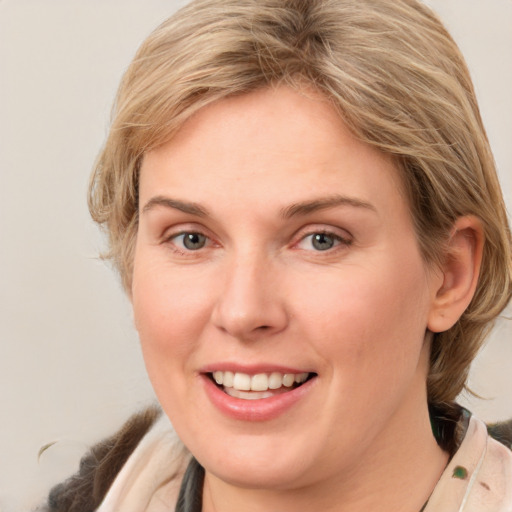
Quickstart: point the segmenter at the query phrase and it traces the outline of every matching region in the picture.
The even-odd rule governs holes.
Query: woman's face
[[[159,399],[181,438],[209,473],[228,482],[259,487],[291,488],[345,473],[377,457],[391,455],[408,437],[407,431],[424,408],[429,345],[423,341],[440,276],[426,269],[418,248],[406,199],[403,195],[398,174],[390,158],[353,138],[330,105],[318,95],[279,87],[223,100],[207,107],[191,118],[168,144],[145,155],[140,176],[140,219],[135,254],[132,297],[136,323],[149,376]]]

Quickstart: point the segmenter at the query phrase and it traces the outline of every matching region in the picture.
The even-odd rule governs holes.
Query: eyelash
[[[352,244],[352,240],[348,237],[344,237],[332,231],[319,229],[320,230],[312,230],[305,234],[293,245],[301,250],[323,253],[331,253],[337,250],[348,247]],[[164,242],[171,244],[174,251],[181,255],[189,255],[202,249],[206,248],[215,243],[206,235],[199,231],[189,230],[191,231],[182,231],[167,237]],[[332,239],[333,245],[324,249],[312,249],[300,247],[309,237],[311,240],[311,245],[314,245],[314,236],[320,236]],[[196,249],[191,249],[184,246],[186,236],[195,236],[204,237],[204,244],[200,247]],[[182,237],[181,247],[176,244],[176,240]]]

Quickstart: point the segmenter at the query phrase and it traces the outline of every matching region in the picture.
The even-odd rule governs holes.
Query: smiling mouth
[[[239,372],[221,371],[215,371],[208,374],[209,378],[221,389],[228,395],[235,398],[250,400],[254,400],[270,398],[279,394],[288,392],[300,386],[315,376],[317,374],[308,372],[298,373],[282,373],[276,372],[251,375]]]

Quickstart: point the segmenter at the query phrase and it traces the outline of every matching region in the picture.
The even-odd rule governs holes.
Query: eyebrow
[[[295,203],[281,210],[281,216],[286,219],[296,216],[303,216],[321,210],[332,208],[339,206],[348,206],[370,210],[376,213],[376,209],[372,204],[356,198],[340,195],[331,196],[314,199],[314,200]]]
[[[332,208],[339,206],[348,206],[365,209],[372,211],[377,212],[376,208],[371,204],[356,198],[339,195],[324,197],[292,204],[282,209],[280,213],[285,220],[295,216],[304,216],[315,212],[321,210]],[[200,217],[206,217],[210,215],[207,209],[197,203],[184,201],[163,196],[155,196],[148,201],[142,209],[142,214],[157,206],[161,206],[178,210],[182,212]]]
[[[163,196],[155,196],[146,203],[142,209],[142,214],[152,209],[157,206],[162,206],[178,210],[183,212],[189,214],[201,217],[207,217],[209,214],[208,210],[196,203],[183,201]]]

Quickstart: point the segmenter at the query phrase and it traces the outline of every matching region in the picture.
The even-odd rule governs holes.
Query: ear
[[[451,328],[458,320],[469,305],[474,295],[478,280],[484,243],[484,234],[482,225],[480,220],[473,216],[465,216],[457,219],[453,226],[441,270],[443,278],[441,285],[435,292],[428,320],[428,329],[432,332],[442,332]]]

